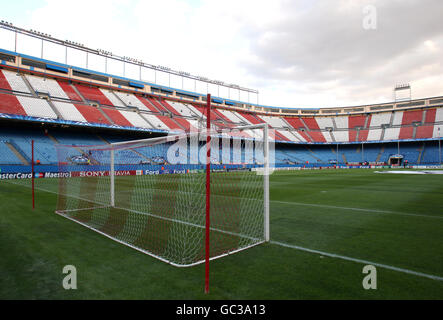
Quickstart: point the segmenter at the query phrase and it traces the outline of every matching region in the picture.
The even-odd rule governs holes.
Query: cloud
[[[373,1],[369,2],[377,9],[377,30],[366,30],[362,28],[362,10],[369,1],[318,1],[306,11],[297,2],[285,3],[284,12],[294,12],[293,16],[282,15],[282,19],[275,23],[255,30],[255,39],[251,42],[250,51],[254,59],[242,61],[248,72],[258,77],[281,82],[287,82],[295,84],[294,98],[299,93],[303,96],[302,100],[311,105],[320,96],[327,96],[330,101],[341,101],[346,104],[368,103],[392,99],[392,89],[396,83],[404,81],[418,82],[432,76],[441,79],[442,67],[440,63],[443,31],[440,14],[443,10],[443,2],[430,0],[418,1]],[[421,87],[415,94],[421,96],[441,94]],[[386,94],[379,94],[384,90]]]
[[[112,51],[117,54],[140,58],[149,63],[161,65],[260,90],[260,104],[287,107],[328,107],[391,101],[393,87],[399,82],[411,81],[414,97],[435,96],[441,94],[443,79],[441,59],[443,55],[443,25],[441,21],[442,0],[316,0],[293,1],[289,0],[227,0],[223,1],[207,0],[193,1],[171,0],[79,0],[75,1],[47,0],[38,8],[30,11],[29,28],[35,28],[61,38],[81,42],[88,46]],[[365,14],[363,8],[369,4],[377,9],[377,29],[363,30],[362,23]],[[193,89],[196,85],[190,82],[187,89]],[[199,85],[200,91],[206,91],[205,86]]]

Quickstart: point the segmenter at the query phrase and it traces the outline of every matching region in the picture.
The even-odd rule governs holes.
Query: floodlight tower
[[[108,61],[113,61],[119,63],[122,68],[122,73],[123,77],[127,76],[126,65],[131,65],[139,68],[139,80],[143,82],[142,75],[142,70],[148,69],[154,72],[154,84],[157,84],[157,73],[166,74],[168,78],[168,86],[171,87],[171,76],[176,76],[182,79],[182,89],[184,89],[184,79],[194,80],[194,89],[197,93],[197,81],[206,84],[206,93],[209,93],[209,85],[216,85],[224,88],[228,88],[229,98],[230,100],[230,89],[239,90],[239,101],[240,99],[240,92],[248,93],[248,103],[250,103],[249,98],[249,94],[256,95],[257,105],[259,102],[259,91],[254,89],[246,88],[238,85],[210,79],[203,76],[192,75],[191,73],[172,69],[168,67],[146,63],[138,59],[125,56],[120,56],[108,51],[101,49],[94,49],[83,44],[68,40],[62,40],[45,33],[31,29],[29,30],[15,26],[11,23],[0,19],[0,29],[14,33],[14,52],[17,53],[18,41],[18,35],[28,38],[38,39],[41,43],[40,48],[40,58],[44,60],[44,55],[46,51],[46,44],[50,43],[64,47],[64,61],[67,66],[69,64],[68,57],[68,49],[76,50],[85,53],[85,61],[86,69],[91,68],[90,57],[100,57],[105,59],[104,73],[108,73]]]
[[[408,83],[405,83],[401,84],[397,84],[394,89],[393,92],[393,98],[395,102],[400,101],[410,101],[412,96],[412,94],[411,85]]]

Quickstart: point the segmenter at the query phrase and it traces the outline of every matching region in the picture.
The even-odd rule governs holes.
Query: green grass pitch
[[[36,210],[31,209],[30,181],[0,181],[0,299],[443,299],[443,175],[419,175],[379,174],[369,169],[348,170],[285,171],[275,172],[270,178],[270,206],[271,242],[210,262],[210,295],[204,295],[204,265],[187,268],[176,268],[109,239],[54,213],[57,200],[57,179],[36,179]],[[369,262],[377,265],[377,290],[365,290],[362,285],[364,266]],[[62,270],[65,265],[74,265],[77,269],[78,290],[65,290],[62,286],[63,275]]]

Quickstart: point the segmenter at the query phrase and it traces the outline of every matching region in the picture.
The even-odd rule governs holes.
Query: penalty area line
[[[270,244],[278,245],[279,246],[298,250],[306,252],[339,259],[367,265],[372,265],[377,267],[407,274],[439,281],[443,281],[443,277],[424,273],[402,268],[397,267],[379,263],[373,262],[366,260],[354,258],[336,254],[325,252],[319,250],[311,249],[289,244],[276,241],[270,241]]]

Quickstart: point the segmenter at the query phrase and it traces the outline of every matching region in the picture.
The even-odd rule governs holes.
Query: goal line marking
[[[279,203],[293,205],[306,206],[323,208],[332,209],[337,209],[344,210],[357,211],[365,213],[388,214],[407,216],[417,217],[421,217],[439,219],[443,219],[443,216],[438,216],[422,214],[408,213],[394,211],[374,209],[364,208],[359,208],[338,206],[317,204],[305,203],[290,201],[269,200],[272,203]],[[249,198],[242,198],[243,200],[256,201],[258,199]],[[129,192],[131,191],[119,191],[120,193]],[[232,196],[232,195],[228,197],[235,198],[239,198],[236,196]],[[149,188],[156,191],[161,189]],[[104,191],[98,194],[106,194]],[[201,195],[201,194],[190,192],[187,193],[191,193]],[[183,192],[182,190],[177,192]],[[221,197],[227,197],[226,195]],[[212,196],[217,196],[216,194]]]
[[[348,207],[328,205],[317,204],[313,204],[297,202],[287,201],[282,201],[272,200],[269,202],[288,204],[292,205],[307,206],[323,208],[336,209],[355,211],[375,213],[382,214],[390,214],[408,216],[418,217],[422,217],[438,219],[443,219],[443,216],[437,216],[421,214],[408,213],[400,212],[385,210],[372,209],[360,208]]]
[[[439,281],[443,281],[443,277],[424,273],[402,268],[397,267],[379,263],[373,262],[366,260],[354,258],[336,254],[324,252],[319,250],[311,249],[276,241],[271,240],[270,243],[276,245],[284,247],[298,250],[311,253],[344,260],[358,263],[367,265],[371,265],[382,268],[421,277]]]
[[[75,219],[65,215],[61,211],[56,211],[56,214],[68,219],[83,226],[104,236],[121,244],[136,250],[140,252],[155,258],[170,265],[177,267],[190,267],[205,263],[205,260],[200,260],[193,263],[185,264],[180,264],[174,263],[151,252],[138,247],[131,244],[118,239],[95,228],[87,224]],[[240,252],[253,247],[259,245],[263,243],[263,241],[259,242],[253,243],[247,246],[242,247],[236,250],[230,251],[210,258],[211,261],[227,256]]]
[[[271,203],[279,203],[291,205],[305,206],[332,209],[336,209],[353,211],[357,211],[365,213],[388,214],[399,215],[404,216],[419,217],[437,219],[443,219],[443,216],[439,216],[422,214],[409,213],[393,211],[376,209],[362,208],[349,207],[328,205],[317,204],[288,201],[270,200]],[[58,194],[57,192],[45,189],[40,187],[36,187],[36,189],[56,194]],[[31,187],[26,185],[15,183],[9,180],[4,180],[16,185],[22,185],[20,186]],[[249,200],[253,201],[257,199],[255,199],[242,198],[245,200]],[[119,191],[123,193],[126,191]],[[102,194],[99,191],[98,194]],[[235,198],[235,196],[230,196]]]

